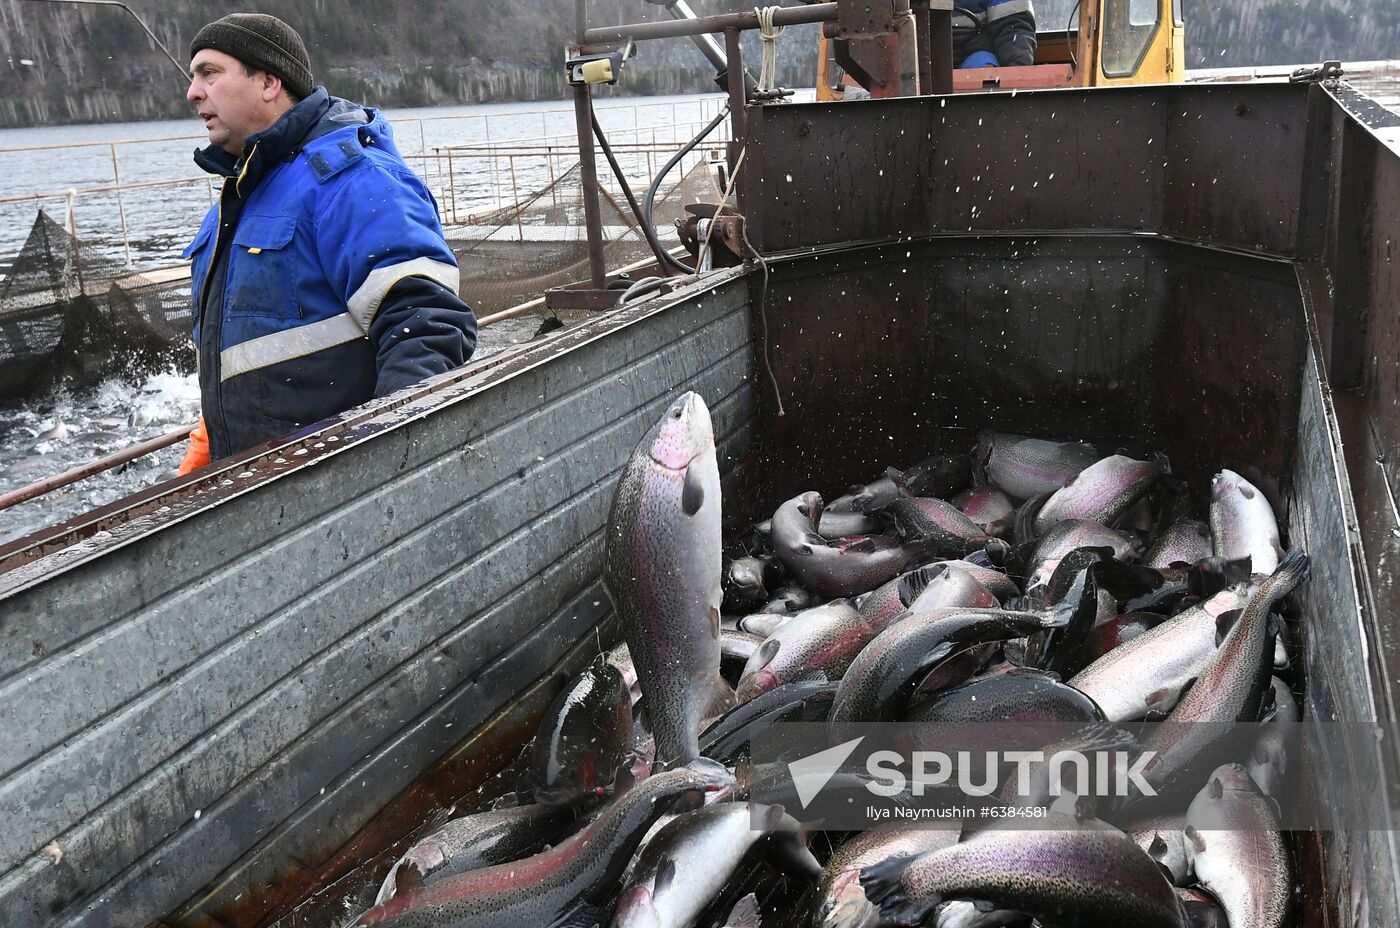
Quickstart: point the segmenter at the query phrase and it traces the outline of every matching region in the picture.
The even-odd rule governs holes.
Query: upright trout
[[[636,668],[655,737],[658,766],[671,768],[699,757],[698,734],[711,708],[734,698],[720,675],[720,619],[722,557],[720,485],[711,419],[705,403],[697,394],[688,391],[674,402],[659,422],[641,439],[624,468],[616,488],[606,526],[603,582],[615,609]]]

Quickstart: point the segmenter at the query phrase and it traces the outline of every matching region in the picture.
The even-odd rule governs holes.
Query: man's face
[[[244,141],[247,136],[270,127],[280,114],[276,103],[281,81],[257,70],[250,77],[239,59],[212,49],[201,49],[193,58],[190,67],[192,78],[186,97],[195,107],[206,128],[210,142],[237,157],[243,154]]]

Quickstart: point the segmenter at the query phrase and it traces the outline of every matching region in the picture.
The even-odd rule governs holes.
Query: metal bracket
[[[583,287],[563,286],[547,290],[545,294],[545,307],[547,312],[556,314],[560,311],[598,311],[612,308],[621,294],[618,290],[600,290]]]
[[[867,0],[838,0],[838,19],[823,24],[823,35],[833,43],[837,63],[874,97],[900,96],[917,92],[918,79],[917,42],[914,16],[909,0],[887,0],[883,3],[871,3]]]
[[[1313,83],[1335,81],[1341,78],[1344,73],[1340,60],[1328,60],[1316,67],[1301,67],[1292,72],[1289,78],[1289,83]]]
[[[744,216],[728,209],[719,212],[715,204],[699,203],[685,206],[687,216],[677,221],[676,226],[682,243],[693,256],[698,256],[702,239],[705,235],[704,222],[710,223],[709,242],[711,262],[714,267],[734,266],[741,263],[746,250],[744,242]]]
[[[565,64],[566,82],[571,85],[578,85],[604,83],[616,84],[626,61],[635,55],[635,44],[630,39],[619,48],[605,52],[585,53],[576,47],[567,50]]]

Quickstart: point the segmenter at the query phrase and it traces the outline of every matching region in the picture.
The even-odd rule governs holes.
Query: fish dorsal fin
[[[897,582],[897,591],[901,604],[907,607],[925,591],[931,581],[942,574],[947,568],[941,563],[937,563],[920,567],[901,576]]]
[[[1169,851],[1169,847],[1158,832],[1154,834],[1153,838],[1148,848],[1149,855],[1155,860],[1160,861],[1165,858]]]

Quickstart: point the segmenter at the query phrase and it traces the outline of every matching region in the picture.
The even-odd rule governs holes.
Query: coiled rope
[[[784,31],[786,27],[775,27],[773,22],[775,13],[782,8],[776,5],[754,9],[759,21],[763,47],[761,68],[757,83],[758,91],[771,91],[775,89],[777,63],[776,48],[776,40]]]

